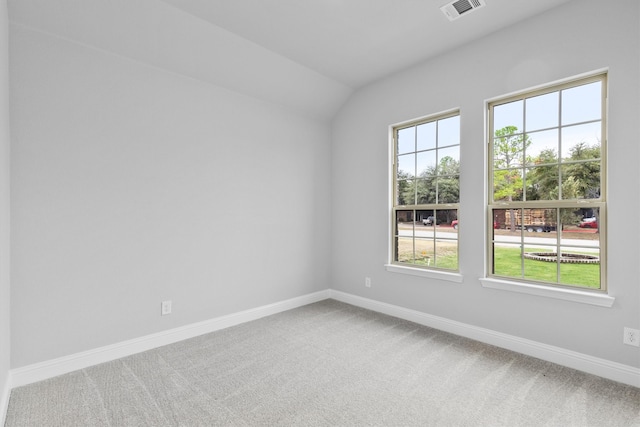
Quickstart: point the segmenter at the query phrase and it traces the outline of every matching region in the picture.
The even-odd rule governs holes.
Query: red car
[[[580,222],[579,227],[582,228],[598,228],[597,218],[585,218]]]

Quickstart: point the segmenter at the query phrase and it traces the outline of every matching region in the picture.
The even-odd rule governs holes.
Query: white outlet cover
[[[640,330],[626,327],[624,329],[623,343],[629,345],[633,346],[640,347]]]
[[[170,301],[163,301],[161,304],[161,315],[167,315],[171,313],[172,307],[172,302]]]

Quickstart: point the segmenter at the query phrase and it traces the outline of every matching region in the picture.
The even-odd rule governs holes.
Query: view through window
[[[459,112],[454,112],[394,128],[394,161],[393,186],[394,190],[392,251],[393,263],[418,267],[451,270],[458,270],[458,218],[460,163],[460,121]]]
[[[489,106],[489,226],[490,230],[489,275],[556,285],[604,290],[606,213],[605,196],[606,75],[599,75],[545,89],[491,102]]]

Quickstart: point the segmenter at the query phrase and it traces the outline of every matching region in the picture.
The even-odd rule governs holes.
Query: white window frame
[[[536,295],[607,307],[611,307],[615,299],[607,294],[606,267],[606,183],[607,109],[608,93],[606,69],[600,71],[490,100],[486,101],[487,121],[487,195],[486,268],[485,277],[480,279],[483,287]],[[493,200],[493,184],[494,170],[492,142],[494,138],[493,106],[567,89],[576,86],[591,83],[597,81],[602,81],[602,108],[601,167],[600,171],[601,187],[600,198],[593,199],[537,201],[499,202]],[[494,219],[492,214],[494,209],[506,209],[510,207],[519,208],[580,208],[589,207],[598,208],[600,213],[600,289],[590,289],[562,284],[499,276],[492,273],[493,255],[493,235]],[[527,133],[526,126],[521,132]],[[558,129],[562,128],[559,122]]]
[[[451,109],[443,112],[389,126],[390,142],[390,157],[389,184],[390,203],[389,216],[390,220],[389,241],[389,261],[385,266],[387,271],[423,277],[434,278],[452,282],[462,282],[463,276],[459,273],[460,263],[458,255],[458,264],[455,270],[395,261],[396,220],[396,212],[404,210],[429,210],[433,209],[440,210],[455,209],[460,215],[459,203],[443,203],[425,204],[397,205],[397,166],[396,162],[397,156],[397,131],[403,129],[453,117],[460,117],[460,109]],[[459,255],[459,238],[456,238],[457,250]],[[457,146],[461,146],[459,140]]]

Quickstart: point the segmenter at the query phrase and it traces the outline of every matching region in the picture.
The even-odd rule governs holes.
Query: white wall
[[[159,0],[9,0],[9,12],[10,22],[39,30],[130,58],[244,94],[293,109],[298,113],[328,120],[352,92],[350,88],[270,50]]]
[[[7,8],[6,0],[1,0],[0,5],[0,423],[3,422],[4,403],[7,398],[10,362],[10,276],[9,272],[10,266],[9,222],[10,212],[10,184],[9,175],[10,157],[9,152],[10,148],[9,129],[9,89],[8,84],[9,80],[8,67],[8,33]]]
[[[326,122],[311,120],[283,108],[203,82],[18,25],[11,25],[12,223],[12,369],[329,288],[330,166],[330,131]],[[173,300],[173,315],[160,317],[160,301]]]
[[[639,348],[622,345],[623,326],[640,328],[639,239],[636,217],[640,207],[637,186],[639,182],[638,164],[640,45],[638,1],[622,0],[614,2],[623,13],[614,13],[609,2],[586,0],[570,3],[376,83],[357,92],[336,117],[333,124],[332,177],[332,284],[334,289],[636,367],[640,367]],[[553,299],[483,288],[478,279],[484,276],[485,159],[483,102],[490,98],[598,69],[609,67],[609,235],[609,293],[617,299],[612,309]],[[387,261],[389,217],[388,170],[389,154],[388,125],[458,107],[461,111],[461,154],[460,269],[465,281],[460,284],[387,272],[383,266]],[[364,288],[364,276],[372,277],[372,288]]]

